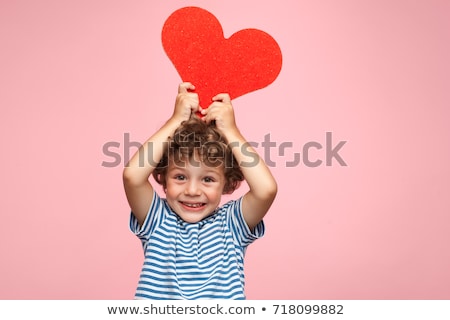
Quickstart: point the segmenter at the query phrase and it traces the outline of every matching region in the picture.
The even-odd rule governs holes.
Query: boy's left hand
[[[208,124],[214,121],[216,126],[220,131],[224,133],[228,132],[237,131],[233,107],[231,101],[229,94],[225,93],[221,93],[212,98],[213,102],[207,109],[200,109],[201,114],[204,115],[203,119]]]

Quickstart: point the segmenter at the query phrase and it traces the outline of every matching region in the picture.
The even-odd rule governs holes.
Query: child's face
[[[193,158],[185,161],[178,161],[175,163],[172,159],[169,163],[166,178],[166,198],[171,208],[185,221],[189,223],[195,223],[200,221],[211,214],[219,205],[224,187],[225,183],[224,169],[222,165],[218,166],[209,166],[198,159],[195,155]]]

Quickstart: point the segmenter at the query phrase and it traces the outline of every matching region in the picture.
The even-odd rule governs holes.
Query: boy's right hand
[[[189,82],[182,82],[179,86],[175,104],[174,112],[171,118],[179,123],[186,120],[189,120],[191,114],[197,112],[199,109],[199,101],[198,94],[188,90],[194,90],[196,87]]]

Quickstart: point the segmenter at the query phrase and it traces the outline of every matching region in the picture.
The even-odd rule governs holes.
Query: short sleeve
[[[256,240],[264,236],[265,230],[265,226],[263,220],[258,223],[252,231],[248,226],[243,216],[242,209],[242,197],[236,200],[225,203],[224,207],[227,211],[227,218],[229,226],[232,232],[234,238],[237,243],[241,246],[245,247],[247,246]]]
[[[163,210],[165,206],[163,199],[160,198],[158,194],[154,190],[152,201],[146,218],[141,227],[136,218],[131,211],[130,218],[130,224],[129,222],[130,229],[136,236],[142,240],[147,240],[161,219]]]

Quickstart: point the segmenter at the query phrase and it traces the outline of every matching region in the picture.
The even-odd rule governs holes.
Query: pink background
[[[128,132],[133,141],[143,141],[169,117],[180,78],[162,49],[160,34],[165,19],[176,9],[189,5],[199,6],[213,13],[221,21],[226,37],[243,28],[257,28],[268,32],[278,41],[283,53],[283,68],[277,80],[269,87],[236,99],[234,103],[238,123],[248,140],[261,143],[267,133],[275,143],[292,142],[294,146],[282,156],[272,147],[270,157],[277,164],[272,170],[279,183],[279,194],[266,220],[267,235],[249,248],[246,261],[247,293],[249,299],[450,299],[450,129],[449,123],[450,73],[450,1],[296,1],[174,1],[86,1],[0,1],[0,56],[1,154],[0,299],[132,299],[143,257],[139,241],[128,230],[129,209],[122,188],[121,174],[123,162],[115,168],[104,167],[101,162],[114,160],[102,153],[102,146],[109,141],[119,142],[121,147],[116,149],[123,159],[123,136]],[[308,141],[316,141],[324,145],[326,131],[333,132],[333,145],[342,140],[348,141],[339,153],[349,166],[343,168],[335,160],[332,166],[307,167],[302,163],[295,167],[285,167]],[[311,160],[324,159],[323,149],[310,151]],[[235,196],[245,192],[245,185]]]

